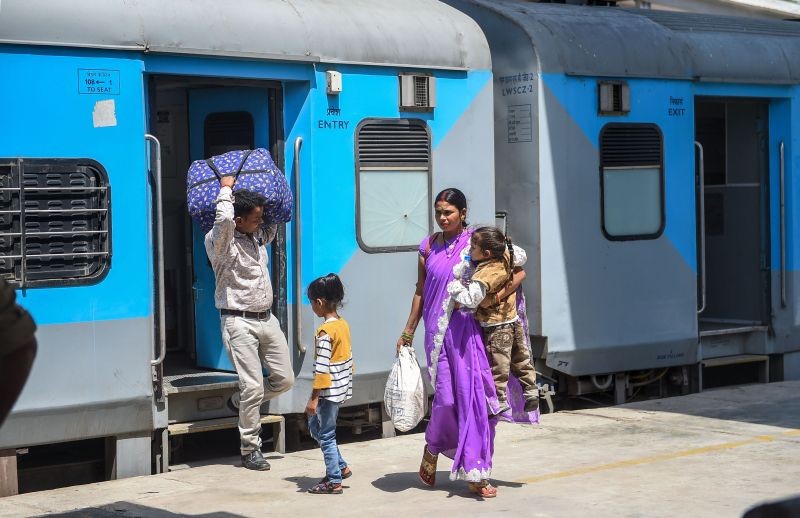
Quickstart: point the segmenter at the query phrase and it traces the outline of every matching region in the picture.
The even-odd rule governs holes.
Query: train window
[[[93,160],[69,159],[0,159],[0,276],[18,287],[88,284],[97,281],[104,276],[110,266],[110,222],[108,177],[103,167]]]
[[[662,134],[655,124],[631,124],[613,123],[603,127],[600,134],[601,209],[602,231],[607,239],[618,240],[654,239],[661,235],[665,226]]]
[[[415,250],[430,230],[431,139],[427,123],[418,119],[366,119],[359,124],[356,137],[357,239],[363,250],[372,253]]]

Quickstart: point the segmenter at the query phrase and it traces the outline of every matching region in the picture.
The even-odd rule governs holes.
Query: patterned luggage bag
[[[199,160],[192,163],[187,174],[187,202],[190,215],[200,226],[205,234],[213,227],[216,206],[215,202],[220,192],[219,178],[232,175],[237,177],[233,190],[245,189],[262,194],[267,200],[264,212],[265,224],[290,221],[293,211],[293,197],[288,184],[283,174],[277,167],[266,149],[258,148],[254,150],[241,150],[233,151],[205,160]]]

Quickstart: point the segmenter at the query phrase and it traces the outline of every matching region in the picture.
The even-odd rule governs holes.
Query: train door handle
[[[307,349],[302,341],[302,298],[303,288],[302,283],[301,256],[301,232],[300,217],[301,213],[300,209],[301,199],[301,165],[300,154],[303,141],[303,137],[296,137],[294,144],[294,195],[295,211],[293,223],[293,240],[295,287],[294,324],[294,336],[297,348],[300,354],[305,354]]]
[[[694,144],[698,152],[699,190],[699,211],[700,221],[699,225],[700,239],[700,255],[701,281],[701,304],[697,312],[699,314],[705,310],[707,301],[706,288],[706,240],[705,217],[705,193],[704,189],[705,185],[704,178],[704,148],[700,142],[695,141]]]
[[[145,139],[154,148],[155,162],[155,168],[153,175],[154,194],[153,198],[156,205],[156,220],[157,270],[158,282],[157,286],[158,308],[158,325],[159,333],[158,340],[159,352],[155,359],[151,360],[151,366],[156,367],[163,363],[166,353],[165,307],[164,264],[162,197],[162,178],[161,145],[159,141],[154,135],[146,134]]]

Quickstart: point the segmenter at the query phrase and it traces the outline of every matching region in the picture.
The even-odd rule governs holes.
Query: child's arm
[[[306,415],[309,416],[315,415],[317,409],[320,391],[319,389],[313,389],[310,397],[307,404],[306,409]]]
[[[459,280],[454,280],[447,285],[448,292],[453,300],[463,306],[469,308],[476,308],[486,297],[486,285],[478,281],[472,281],[466,284]]]

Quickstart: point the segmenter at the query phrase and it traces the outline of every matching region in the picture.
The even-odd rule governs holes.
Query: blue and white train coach
[[[416,279],[415,250],[432,226],[431,202],[436,190],[458,184],[470,199],[473,220],[494,221],[492,90],[488,43],[477,24],[463,13],[433,0],[378,1],[252,0],[230,3],[211,1],[4,0],[0,8],[0,67],[5,71],[0,86],[0,275],[17,285],[19,298],[38,322],[39,353],[27,386],[0,434],[0,448],[6,461],[35,446],[94,439],[105,445],[106,476],[128,476],[166,469],[165,431],[170,426],[232,417],[223,402],[237,386],[221,344],[218,315],[213,307],[213,281],[198,231],[188,220],[185,205],[185,173],[191,161],[234,149],[266,147],[289,178],[297,198],[297,215],[271,247],[271,272],[276,294],[274,310],[287,331],[298,380],[294,389],[270,403],[270,414],[302,413],[309,391],[314,318],[302,292],[313,277],[338,271],[346,286],[346,315],[351,324],[357,360],[354,405],[379,402]]]
[[[667,389],[667,380],[690,391],[720,383],[800,378],[800,243],[798,239],[800,183],[796,182],[800,130],[800,24],[658,11],[543,4],[512,0],[446,0],[479,22],[490,44],[494,83],[497,210],[507,211],[511,236],[530,251],[526,284],[529,317],[542,372],[562,382],[559,389],[577,395],[616,388],[616,401],[623,401],[645,385]]]

